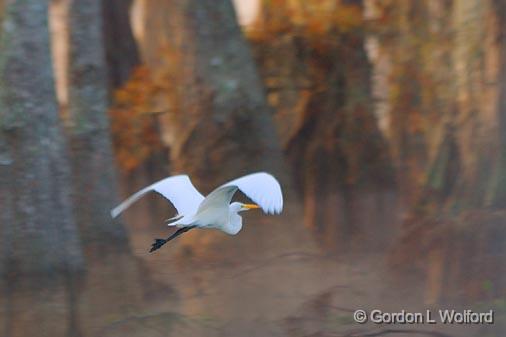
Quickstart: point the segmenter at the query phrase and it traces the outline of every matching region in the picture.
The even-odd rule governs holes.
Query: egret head
[[[230,208],[231,210],[236,212],[247,211],[247,210],[260,208],[261,207],[255,204],[246,204],[238,202],[234,202],[230,204]]]

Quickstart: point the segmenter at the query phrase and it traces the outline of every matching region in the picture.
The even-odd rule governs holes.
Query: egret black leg
[[[155,239],[155,241],[152,245],[151,250],[150,248],[150,253],[162,247],[164,244],[182,234],[196,227],[197,226],[187,226],[189,227],[184,227],[180,228],[166,239]]]

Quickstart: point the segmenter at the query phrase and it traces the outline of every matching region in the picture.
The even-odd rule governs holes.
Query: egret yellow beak
[[[243,207],[247,209],[257,209],[261,207],[255,204],[243,204]]]

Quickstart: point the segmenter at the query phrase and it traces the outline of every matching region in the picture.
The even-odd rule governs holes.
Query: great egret
[[[214,190],[205,198],[193,185],[188,175],[179,175],[166,178],[144,188],[131,196],[111,211],[112,218],[116,217],[137,200],[150,191],[154,191],[159,193],[174,205],[178,212],[177,216],[166,220],[168,226],[175,226],[180,228],[166,239],[156,239],[151,248],[150,253],[158,249],[172,239],[194,228],[213,228],[221,230],[230,235],[236,235],[242,228],[242,217],[237,213],[260,207],[267,214],[280,214],[283,207],[283,198],[281,188],[277,180],[270,174],[262,172],[247,175],[224,184]],[[246,204],[238,202],[231,203],[232,197],[238,189],[257,204]]]

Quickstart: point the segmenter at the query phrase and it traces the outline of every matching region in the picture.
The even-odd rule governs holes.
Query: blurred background
[[[505,336],[506,319],[506,0],[211,0],[0,0],[0,337],[49,336],[294,336],[334,337],[385,336]],[[212,231],[192,231],[149,255],[152,239],[170,234],[162,221],[176,213],[174,209],[155,193],[134,204],[119,220],[111,220],[109,210],[133,192],[165,176],[186,172],[204,194],[229,179],[258,170],[271,171],[283,184],[286,210],[278,217],[247,212],[243,230],[235,237]],[[352,314],[356,309],[417,312],[442,309],[495,311],[494,325],[383,325],[354,323]]]

